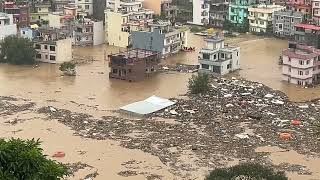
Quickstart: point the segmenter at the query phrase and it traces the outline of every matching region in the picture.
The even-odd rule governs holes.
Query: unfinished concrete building
[[[133,50],[128,50],[124,52],[121,52],[116,54],[112,54],[108,56],[109,62],[110,71],[109,74],[109,78],[114,78],[124,80],[126,80],[130,82],[140,81],[152,74],[156,72],[158,68],[158,64],[160,63],[160,55],[158,52],[141,49],[131,49]]]

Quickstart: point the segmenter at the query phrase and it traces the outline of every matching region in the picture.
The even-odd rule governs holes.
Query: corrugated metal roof
[[[161,98],[156,96],[152,96],[142,101],[135,102],[131,104],[121,107],[119,108],[122,110],[129,112],[138,114],[143,115],[149,114],[160,110],[175,104],[176,103],[167,99]]]

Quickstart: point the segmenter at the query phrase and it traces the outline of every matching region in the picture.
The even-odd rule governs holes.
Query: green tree
[[[0,56],[0,62],[8,63],[13,64],[33,64],[35,61],[35,56],[36,52],[33,46],[33,43],[28,39],[15,36],[9,36],[4,38],[4,39],[0,44],[1,49]]]
[[[226,19],[223,23],[223,29],[231,32],[234,31],[234,26],[231,22],[231,21]]]
[[[74,63],[70,62],[64,62],[60,65],[59,70],[63,72],[64,72],[65,75],[69,75],[72,76],[76,75],[75,67],[76,67]]]
[[[253,163],[246,163],[238,165],[228,168],[222,168],[213,170],[205,179],[206,180],[234,180],[241,179],[260,180],[287,180],[288,178],[286,177],[284,172],[276,172],[272,169],[268,167]]]
[[[67,175],[69,175],[68,168],[64,165],[55,161],[47,159],[45,155],[41,154],[43,150],[40,147],[40,141],[32,139],[33,140],[9,139],[11,140],[0,139],[0,179],[3,180],[58,180]]]
[[[189,84],[188,85],[189,91],[193,94],[205,93],[206,92],[209,90],[209,75],[204,73],[200,74],[198,74],[198,76],[193,75],[189,80]]]

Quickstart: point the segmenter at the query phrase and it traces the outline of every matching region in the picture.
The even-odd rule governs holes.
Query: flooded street
[[[89,48],[75,48],[73,54],[80,56],[94,57],[96,61],[76,66],[77,76],[73,77],[61,76],[58,65],[48,64],[41,64],[37,66],[16,66],[4,64],[0,64],[0,96],[9,96],[24,100],[20,103],[24,104],[29,101],[35,103],[36,107],[14,114],[4,115],[0,125],[0,136],[7,138],[11,137],[28,138],[41,138],[43,148],[45,153],[49,155],[58,150],[66,151],[66,157],[58,161],[66,163],[75,163],[80,161],[88,164],[93,167],[78,171],[72,179],[77,180],[82,178],[89,173],[98,171],[99,175],[94,179],[128,179],[127,177],[119,176],[118,172],[130,169],[137,169],[142,173],[128,178],[140,180],[158,175],[165,179],[180,179],[170,169],[170,164],[165,164],[157,155],[133,148],[124,148],[119,141],[109,139],[99,140],[75,136],[74,129],[48,117],[37,113],[37,108],[52,106],[57,108],[69,110],[73,112],[85,113],[94,117],[100,118],[107,115],[113,115],[112,110],[116,110],[121,106],[144,99],[150,96],[154,95],[166,98],[177,97],[186,93],[188,80],[193,74],[173,72],[160,73],[141,82],[129,82],[108,78],[109,69],[108,64],[104,59],[105,51],[109,54],[118,53],[121,49],[110,46],[98,46]],[[287,41],[270,38],[262,38],[250,35],[242,35],[235,38],[227,39],[227,43],[235,44],[241,46],[241,70],[230,75],[262,83],[270,87],[285,92],[292,101],[305,101],[316,98],[320,98],[320,87],[307,89],[281,82],[281,69],[277,62],[282,49],[288,46]],[[320,178],[319,159],[310,160],[294,151],[281,152],[277,149],[270,149],[263,147],[258,151],[271,153],[269,157],[274,164],[288,163],[305,165],[313,172],[313,176],[308,178]],[[178,63],[194,65],[198,63],[198,53],[200,48],[204,46],[203,37],[189,34],[188,46],[196,46],[196,52],[186,52],[175,55],[163,60],[163,64],[174,65]],[[181,155],[181,165],[189,164],[191,166],[196,162],[200,161],[192,152],[187,151]],[[208,168],[204,168],[191,175],[195,179],[202,179]],[[10,125],[5,121],[13,121],[19,119],[29,119],[14,125]],[[167,121],[163,128],[175,125],[179,128],[180,123]],[[305,179],[303,175],[288,174],[291,179]],[[239,161],[221,158],[227,163],[231,164]],[[123,163],[132,161],[137,163],[129,166]],[[249,135],[254,135],[254,131],[248,131]],[[18,104],[20,100],[9,102]],[[164,131],[159,131],[158,137]],[[137,134],[143,134],[143,130]],[[193,160],[189,157],[195,156]],[[185,170],[186,174],[191,173]],[[130,136],[138,135],[134,133]],[[199,128],[195,125],[194,129]],[[176,150],[173,146],[172,151]]]

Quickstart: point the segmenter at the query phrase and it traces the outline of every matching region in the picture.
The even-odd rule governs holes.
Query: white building
[[[250,32],[263,33],[270,32],[270,34],[273,30],[273,25],[272,27],[273,21],[273,13],[276,11],[284,10],[285,8],[284,6],[276,5],[259,5],[257,6],[253,6],[248,8],[249,16],[248,14],[249,24],[249,28]]]
[[[240,47],[230,46],[224,43],[224,39],[223,39],[217,34],[213,36],[206,39],[205,40],[206,44],[205,48],[201,49],[200,53],[199,58],[200,67],[199,72],[206,73],[208,73],[216,75],[224,75],[240,68]]]
[[[75,0],[75,4],[76,4],[78,8],[84,10],[88,15],[92,15],[93,13],[93,0]]]
[[[78,46],[84,46],[88,45],[90,46],[95,45],[99,45],[104,43],[105,42],[104,35],[105,32],[104,31],[103,21],[95,21],[85,18],[81,20],[76,22],[76,27],[74,35],[75,41],[75,45]]]
[[[13,16],[12,14],[8,14],[2,13],[0,11],[0,41],[2,40],[6,37],[12,35],[17,35],[17,25],[13,23]]]
[[[204,25],[209,23],[209,14],[210,8],[209,4],[207,0],[193,0],[193,19],[192,24],[199,25]]]
[[[310,84],[315,84],[320,82],[320,50],[310,46],[295,44],[289,44],[290,48],[286,49],[282,52],[282,58],[283,62],[282,71],[282,79],[287,82],[304,86]]]

